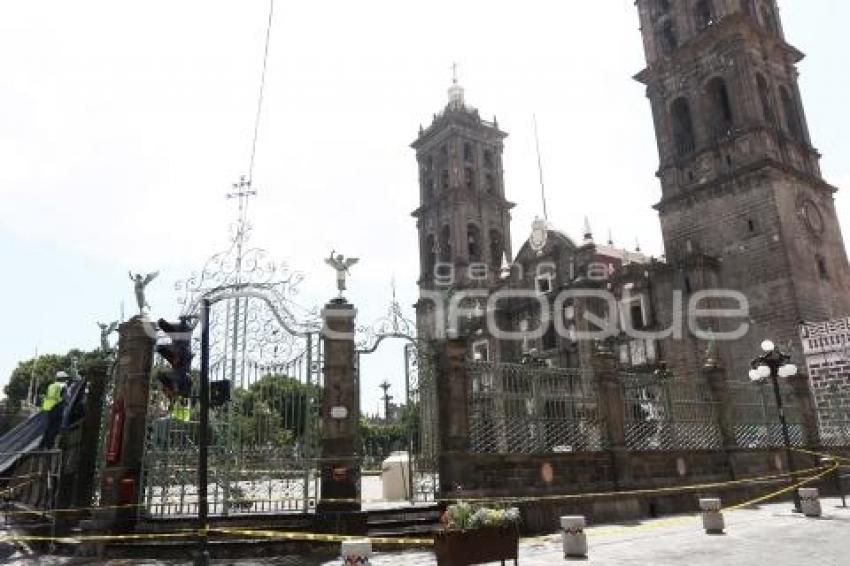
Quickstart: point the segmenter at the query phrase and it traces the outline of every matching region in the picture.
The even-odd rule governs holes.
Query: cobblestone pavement
[[[850,566],[850,508],[840,508],[838,499],[824,499],[823,503],[824,515],[821,519],[809,519],[791,512],[791,503],[782,503],[725,513],[727,535],[710,537],[702,531],[700,518],[698,514],[587,528],[590,554],[587,560],[577,562],[587,565],[696,566],[740,565],[749,566]],[[562,555],[560,534],[521,540],[519,563],[525,566],[568,564]],[[212,564],[243,566],[256,564],[267,566],[339,566],[340,559],[324,560],[292,556],[271,559],[217,560]],[[90,564],[92,560],[27,556],[18,549],[6,546],[0,554],[0,563],[16,565],[64,565]],[[372,560],[373,566],[423,566],[437,564],[432,552],[377,553]],[[180,564],[175,562],[151,560],[112,560],[97,562],[102,566]]]

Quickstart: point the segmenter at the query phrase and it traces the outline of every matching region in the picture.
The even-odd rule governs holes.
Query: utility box
[[[409,456],[407,452],[398,451],[400,452],[394,452],[386,459],[382,462],[382,496],[384,500],[393,501],[402,501],[410,499],[409,487],[410,485],[410,469]]]

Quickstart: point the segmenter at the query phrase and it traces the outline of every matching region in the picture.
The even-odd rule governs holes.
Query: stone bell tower
[[[654,120],[660,160],[661,201],[657,204],[668,262],[682,266],[680,287],[687,292],[697,289],[688,278],[688,259],[699,256],[716,259],[721,286],[743,292],[750,301],[751,328],[747,339],[730,346],[729,356],[741,360],[752,354],[754,344],[768,336],[783,343],[796,339],[799,320],[822,320],[850,314],[850,271],[833,199],[836,190],[821,177],[818,151],[813,147],[799,90],[797,65],[805,56],[785,40],[775,0],[637,0],[647,65],[635,78],[646,85]]]
[[[464,91],[454,76],[448,103],[440,114],[435,114],[430,126],[420,129],[418,137],[410,146],[415,149],[419,172],[420,206],[412,214],[417,221],[420,256],[420,289],[425,290],[486,286],[495,283],[505,259],[511,260],[510,211],[514,205],[506,199],[502,163],[503,141],[507,135],[499,129],[495,117],[492,122],[483,120],[476,109],[465,104]],[[420,302],[418,310],[420,323],[427,307]]]

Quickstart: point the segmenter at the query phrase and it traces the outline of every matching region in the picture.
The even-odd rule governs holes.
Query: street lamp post
[[[797,372],[797,367],[790,363],[791,356],[777,348],[771,340],[765,340],[761,345],[763,354],[752,360],[749,376],[754,383],[763,383],[767,378],[771,379],[781,427],[791,485],[795,485],[797,481],[793,459],[789,432],[784,410],[784,406],[778,381],[779,377],[787,378],[795,376]],[[795,512],[801,512],[801,504],[798,492],[794,488],[793,493]]]

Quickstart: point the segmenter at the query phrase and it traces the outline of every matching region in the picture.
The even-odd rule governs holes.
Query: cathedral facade
[[[504,182],[502,162],[506,134],[465,103],[463,89],[455,83],[449,91],[449,104],[413,142],[420,174],[420,207],[413,213],[418,225],[421,273],[417,320],[421,337],[436,340],[446,334],[467,337],[470,358],[506,362],[530,361],[560,367],[584,367],[593,348],[612,348],[622,368],[663,368],[684,379],[703,368],[707,350],[736,379],[746,379],[749,363],[764,338],[789,346],[801,366],[800,323],[850,316],[850,271],[834,203],[835,188],[820,175],[819,155],[810,137],[797,80],[803,54],[786,41],[774,0],[637,0],[647,66],[634,77],[646,87],[658,143],[661,196],[657,208],[666,252],[663,260],[596,242],[589,225],[580,243],[541,221],[515,256],[511,248],[511,208]]]

